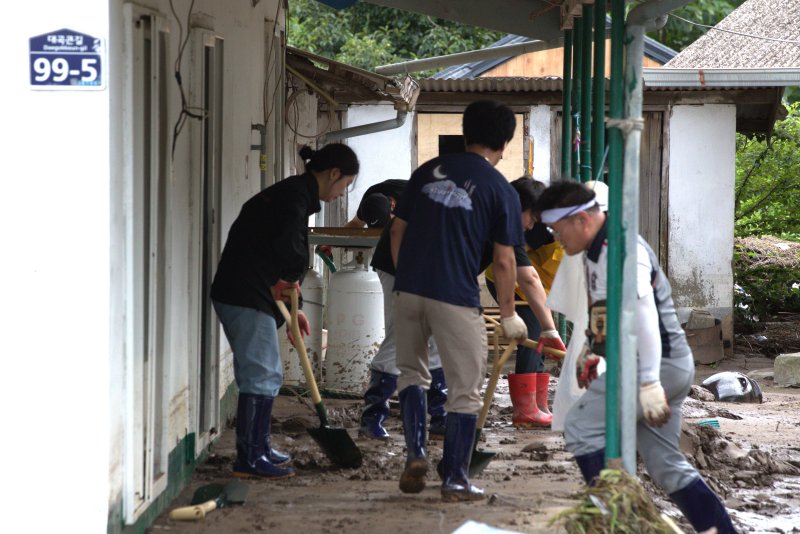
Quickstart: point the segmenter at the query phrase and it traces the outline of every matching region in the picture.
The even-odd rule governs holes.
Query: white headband
[[[595,197],[592,200],[580,205],[549,209],[541,212],[541,222],[545,224],[552,224],[581,211],[585,211],[599,205]]]

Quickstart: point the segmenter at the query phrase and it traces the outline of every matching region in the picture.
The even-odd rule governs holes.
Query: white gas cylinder
[[[306,349],[317,382],[321,380],[322,356],[323,278],[317,271],[309,268],[301,285],[301,290],[303,302],[303,310],[309,321],[312,333],[304,338]],[[286,333],[287,324],[278,330],[281,357],[283,363],[284,385],[291,386],[306,385],[305,376],[295,349],[288,340]]]
[[[369,381],[369,364],[377,352],[384,337],[383,296],[381,284],[377,274],[368,268],[365,261],[352,264],[330,276],[327,302],[326,325],[328,332],[327,349],[324,366],[325,372],[325,388],[359,394],[363,393]]]

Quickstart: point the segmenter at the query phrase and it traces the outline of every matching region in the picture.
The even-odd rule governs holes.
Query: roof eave
[[[675,68],[657,67],[659,68],[643,68],[643,76],[646,87],[716,87],[723,88],[772,87],[800,86],[800,68],[731,69]]]

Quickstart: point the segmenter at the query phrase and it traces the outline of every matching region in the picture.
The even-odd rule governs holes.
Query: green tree
[[[505,34],[480,28],[467,26],[427,16],[360,2],[347,9],[337,11],[314,0],[291,0],[289,4],[288,27],[288,41],[289,45],[365,69],[373,69],[379,65],[471,50],[486,47],[501,38]]]
[[[770,139],[750,138],[737,134],[736,194],[735,198],[736,234],[740,236],[767,234],[800,241],[800,103],[787,104],[788,114],[785,119],[776,123],[773,135]]]
[[[681,51],[709,30],[681,20],[677,17],[708,26],[714,26],[746,0],[697,0],[671,12],[678,17],[670,16],[665,26],[660,30],[651,34],[653,38],[677,51]]]

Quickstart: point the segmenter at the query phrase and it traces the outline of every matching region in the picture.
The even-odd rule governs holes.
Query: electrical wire
[[[795,40],[775,38],[744,33],[725,29],[698,23],[684,18],[674,14],[670,13],[669,16],[690,24],[692,25],[717,31],[746,37],[778,42],[800,45],[800,40]]]
[[[173,161],[177,140],[188,118],[199,120],[205,119],[207,115],[207,111],[201,107],[194,107],[188,106],[186,97],[182,82],[182,77],[180,72],[183,53],[191,35],[190,24],[190,20],[194,5],[195,0],[191,1],[187,15],[186,34],[185,39],[183,36],[183,26],[174,6],[173,0],[169,0],[170,8],[179,28],[179,40],[180,44],[174,67],[174,74],[177,85],[179,89],[181,100],[181,110],[173,128],[172,150],[171,153]]]
[[[279,74],[276,79],[273,89],[273,97],[268,109],[269,91],[268,83],[273,71],[277,64],[277,61],[272,61],[272,55],[274,52],[275,30],[278,24],[278,18],[280,14],[282,4],[279,0],[276,12],[273,22],[273,29],[269,41],[269,46],[265,54],[265,58],[270,64],[264,79],[263,90],[264,128],[266,128],[270,118],[274,109],[275,102],[277,98],[277,90],[283,80],[283,69]]]

